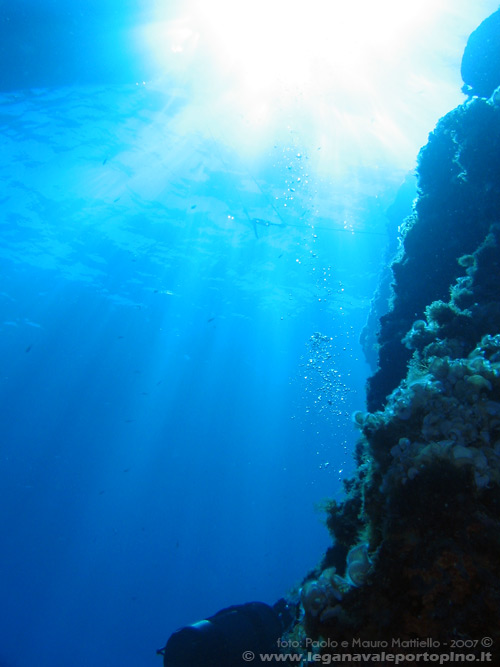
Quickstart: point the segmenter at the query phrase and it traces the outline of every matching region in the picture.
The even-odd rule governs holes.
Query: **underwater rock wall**
[[[288,639],[299,644],[308,640],[328,642],[322,653],[337,652],[341,641],[352,654],[353,641],[385,643],[400,653],[415,654],[414,640],[433,639],[433,653],[448,653],[454,641],[473,648],[484,636],[498,646],[500,635],[500,334],[486,334],[465,358],[448,354],[459,339],[460,317],[473,318],[469,312],[458,312],[452,339],[436,338],[414,353],[406,378],[389,398],[383,411],[354,415],[362,434],[357,450],[358,470],[356,477],[346,483],[347,497],[343,503],[330,502],[327,523],[334,541],[317,571],[310,574],[303,585],[301,599],[303,615]],[[458,292],[469,300],[485,294],[478,278],[485,271],[488,275],[487,283],[493,283],[490,270],[497,269],[500,258],[500,230],[496,227],[477,253]],[[491,324],[500,332],[500,318],[496,307]],[[428,309],[429,320],[435,305]],[[484,646],[477,644],[478,654]]]
[[[317,570],[307,576],[301,591],[301,619],[288,635],[289,645],[304,647],[316,639],[318,653],[339,655],[339,646],[348,654],[358,647],[387,646],[415,661],[415,642],[430,640],[433,653],[448,654],[454,646],[476,656],[490,648],[485,660],[500,665],[500,544],[500,104],[500,88],[489,98],[472,98],[440,120],[418,158],[419,194],[413,215],[405,223],[402,247],[393,264],[392,309],[382,318],[380,340],[380,368],[368,384],[368,412],[353,415],[361,433],[356,452],[357,474],[345,483],[347,497],[341,503],[332,500],[327,509],[327,524],[334,541]],[[380,653],[376,652],[365,664],[381,664]]]
[[[476,98],[459,107],[440,120],[428,143],[420,152],[418,162],[418,196],[413,215],[406,220],[401,250],[392,265],[393,277],[393,292],[391,310],[381,318],[379,341],[379,369],[368,382],[367,405],[369,411],[380,409],[391,392],[405,376],[411,353],[402,341],[414,321],[423,319],[426,306],[437,300],[448,301],[452,284],[465,273],[464,266],[457,261],[461,256],[473,253],[486,236],[492,223],[500,221],[500,106],[494,96],[491,100]]]

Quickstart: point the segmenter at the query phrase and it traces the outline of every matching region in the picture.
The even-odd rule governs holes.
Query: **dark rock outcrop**
[[[480,25],[469,37],[464,53],[461,66],[461,73],[464,84],[463,91],[470,96],[490,97],[495,89],[500,85],[500,9],[483,21]]]
[[[405,654],[414,662],[418,653],[434,654],[434,662],[449,661],[452,650],[480,661],[500,664],[500,469],[500,160],[500,108],[496,97],[471,99],[441,119],[418,158],[419,195],[413,215],[406,222],[401,251],[393,263],[392,309],[381,320],[379,369],[369,383],[368,412],[354,415],[362,434],[356,450],[358,468],[354,478],[346,482],[346,499],[329,504],[327,522],[334,541],[317,571],[308,576],[307,594],[301,597],[304,614],[287,637],[301,650],[317,639],[320,653],[337,657],[341,654],[365,653],[364,664],[386,664],[381,652]]]
[[[463,255],[472,253],[485,237],[492,223],[500,219],[500,106],[481,98],[472,100],[459,107],[440,120],[428,143],[420,152],[418,163],[418,184],[419,194],[413,215],[407,220],[402,249],[392,266],[393,276],[393,293],[391,310],[382,318],[379,339],[379,369],[368,382],[367,405],[370,411],[380,409],[385,403],[388,394],[396,388],[405,375],[411,354],[402,341],[414,321],[423,318],[426,306],[436,300],[449,300],[451,286],[465,271],[456,260]]]

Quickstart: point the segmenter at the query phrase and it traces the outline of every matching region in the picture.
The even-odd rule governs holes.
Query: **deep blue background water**
[[[413,162],[393,164],[387,155],[368,155],[355,146],[356,159],[331,173],[325,165],[324,146],[314,142],[292,113],[277,133],[246,152],[228,138],[235,134],[193,106],[193,92],[173,80],[142,83],[146,66],[125,51],[117,62],[95,57],[97,51],[121,52],[109,35],[133,24],[145,7],[108,5],[33,3],[12,4],[2,25],[1,166],[0,409],[2,426],[0,532],[0,574],[4,615],[0,632],[0,666],[158,665],[155,653],[173,630],[228,605],[253,600],[273,602],[296,585],[319,560],[330,540],[316,504],[342,494],[342,482],[353,468],[352,450],[356,437],[350,414],[364,405],[364,383],[369,371],[358,342],[385,258],[387,220],[385,213]],[[101,41],[90,39],[89,26],[102,26]]]
[[[275,166],[257,174],[193,136],[180,158],[165,137],[165,146],[136,143],[138,135],[151,129],[141,115],[165,107],[157,93],[133,86],[108,91],[99,89],[9,95],[4,106],[3,227],[1,408],[3,429],[2,475],[3,595],[10,615],[1,654],[5,665],[24,665],[42,656],[42,664],[65,664],[65,655],[76,665],[155,664],[154,651],[176,627],[234,603],[257,599],[272,603],[292,587],[317,562],[330,540],[315,503],[341,493],[341,480],[353,466],[349,452],[354,440],[350,413],[363,405],[362,385],[367,372],[357,340],[377,278],[383,248],[384,204],[366,203],[378,234],[353,234],[339,221],[320,221],[316,230],[303,220],[306,196],[282,223],[271,192],[288,181],[304,178],[305,156],[275,148]],[[274,224],[251,224],[249,217],[265,215]],[[317,331],[327,338],[318,344],[309,341]]]

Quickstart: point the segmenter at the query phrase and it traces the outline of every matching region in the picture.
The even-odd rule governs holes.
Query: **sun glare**
[[[332,0],[318,0],[307,3],[291,3],[287,0],[254,0],[250,3],[241,3],[234,0],[214,0],[209,3],[199,2],[196,11],[207,33],[208,41],[220,67],[234,73],[244,85],[255,91],[262,91],[278,84],[285,84],[301,88],[316,84],[326,74],[339,81],[352,82],[353,78],[365,73],[367,64],[373,60],[390,58],[405,40],[421,23],[432,19],[435,10],[439,3],[434,0],[421,0],[417,3],[407,0],[385,0],[377,2],[362,0],[343,2]]]
[[[218,139],[222,134],[227,143],[236,142],[241,150],[255,149],[267,140],[278,141],[284,128],[299,124],[305,138],[314,146],[327,133],[333,153],[350,160],[357,146],[367,154],[376,150],[392,152],[402,162],[414,155],[439,116],[460,101],[459,61],[467,32],[476,26],[468,0],[310,0],[307,4],[285,0],[180,0],[173,16],[158,12],[157,20],[143,29],[140,39],[171,86],[173,82],[187,89],[192,100],[190,118],[200,116]],[[478,21],[483,19],[485,10],[477,9]],[[453,63],[453,72],[447,69]]]
[[[290,2],[286,0],[253,0],[249,2],[234,0],[192,0],[180,4],[182,16],[169,21],[159,16],[158,21],[147,27],[145,37],[157,60],[166,67],[172,66],[172,55],[184,56],[186,61],[196,56],[204,60],[208,76],[229,77],[240,93],[249,96],[287,90],[308,93],[328,82],[347,87],[373,74],[375,64],[389,64],[411,35],[427,22],[431,22],[444,0],[385,0],[353,0],[340,2],[335,0],[313,0],[307,4]]]

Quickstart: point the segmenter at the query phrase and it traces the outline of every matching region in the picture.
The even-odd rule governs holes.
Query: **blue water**
[[[158,666],[156,651],[175,628],[213,613],[224,606],[255,600],[272,603],[298,583],[330,544],[318,505],[325,498],[342,497],[342,482],[353,469],[352,452],[356,437],[350,414],[364,406],[364,384],[369,371],[358,341],[385,260],[387,211],[413,162],[393,164],[381,154],[370,160],[362,152],[341,176],[328,174],[320,145],[293,123],[249,153],[227,139],[215,119],[192,124],[193,89],[148,79],[149,69],[127,51],[116,60],[88,59],[91,45],[113,52],[112,33],[123,38],[140,13],[132,2],[119,13],[113,3],[102,5],[104,17],[92,5],[33,2],[13,6],[2,44],[0,217],[1,231],[0,344],[2,363],[0,378],[1,443],[0,567],[3,615],[0,631],[0,666]],[[106,26],[92,43],[88,26]]]

